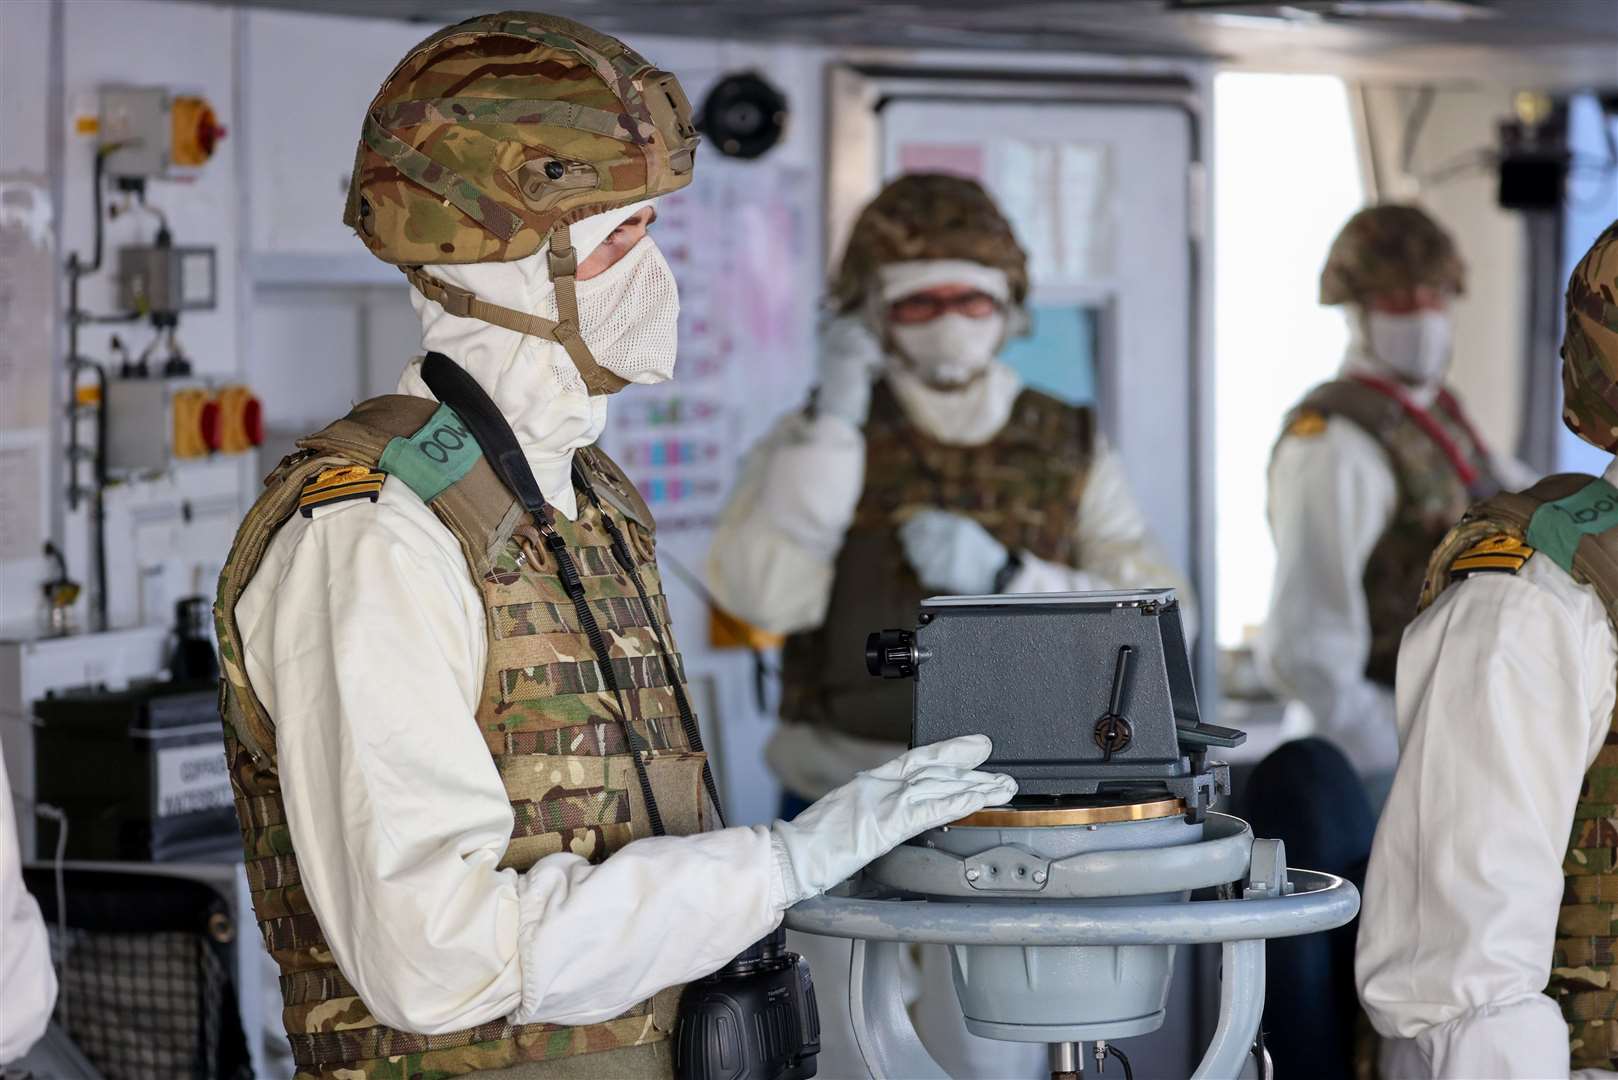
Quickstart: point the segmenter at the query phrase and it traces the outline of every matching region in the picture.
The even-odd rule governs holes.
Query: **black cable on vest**
[[[699,753],[705,753],[699,726],[682,684],[681,673],[674,663],[673,655],[622,532],[602,504],[591,482],[575,458],[573,469],[575,483],[598,513],[608,534],[615,557],[635,586],[671,680],[682,727],[689,747]],[[720,825],[724,825],[724,814],[716,782],[706,759],[703,764],[703,781]]]
[[[635,761],[653,835],[664,835],[665,829],[653,795],[635,731],[613,668],[611,655],[584,591],[581,578],[561,535],[547,525],[542,527],[543,540],[557,561],[559,575],[575,607],[575,611],[597,657],[604,683],[612,690],[619,704],[621,723]]]
[[[596,656],[604,684],[611,690],[619,706],[620,721],[634,764],[652,834],[666,834],[644,759],[649,749],[635,730],[612,665],[610,652],[588,603],[577,568],[567,550],[565,540],[554,530],[554,516],[542,493],[512,429],[493,401],[470,374],[441,353],[429,352],[423,362],[420,375],[439,401],[450,406],[472,435],[499,478],[533,518],[558,564],[558,572]]]

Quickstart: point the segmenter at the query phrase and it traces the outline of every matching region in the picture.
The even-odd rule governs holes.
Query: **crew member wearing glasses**
[[[998,354],[1029,326],[1027,258],[1005,217],[978,183],[950,175],[910,174],[889,183],[857,219],[832,290],[820,339],[820,382],[806,407],[790,412],[749,454],[715,535],[708,576],[719,605],[757,629],[784,637],[781,721],[766,754],[784,790],[785,817],[907,745],[911,718],[909,683],[871,679],[864,668],[863,641],[871,630],[911,624],[926,596],[1173,586],[1189,604],[1189,588],[1157,551],[1116,457],[1096,430],[1093,412],[1028,388]],[[978,1039],[963,1031],[942,948],[925,957],[917,1028],[950,1075],[1037,1076],[1049,1071],[1038,1049]],[[835,1034],[823,1037],[822,1074],[838,1076]],[[837,959],[813,957],[817,972]]]

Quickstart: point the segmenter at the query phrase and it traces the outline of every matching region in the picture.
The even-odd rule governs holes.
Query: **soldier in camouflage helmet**
[[[1390,799],[1376,834],[1365,890],[1357,960],[1360,995],[1377,1029],[1387,1037],[1383,1076],[1533,1078],[1618,1075],[1618,860],[1618,637],[1618,464],[1609,462],[1602,476],[1554,475],[1519,493],[1498,495],[1474,505],[1438,546],[1427,569],[1419,617],[1410,625],[1399,653],[1398,724],[1403,750]],[[1618,222],[1612,223],[1581,260],[1568,283],[1562,352],[1567,426],[1595,446],[1613,450],[1612,400],[1618,387]]]
[[[859,215],[830,288],[829,313],[820,338],[820,382],[808,404],[787,414],[750,454],[716,531],[708,575],[720,604],[760,631],[784,637],[781,722],[766,754],[785,790],[788,813],[904,745],[910,733],[910,694],[903,684],[869,679],[859,646],[872,628],[906,624],[926,594],[1174,586],[1191,602],[1182,576],[1165,564],[1129,491],[1119,460],[1096,432],[1093,413],[1027,387],[998,354],[1027,323],[1028,263],[1007,219],[979,183],[952,175],[912,174],[890,182]],[[1037,1050],[967,1036],[947,973],[925,980],[919,1027],[932,1052],[953,1076],[1016,1076],[1046,1072]],[[849,1034],[828,1026],[823,1038],[823,1071],[842,1076]],[[924,961],[941,973],[948,964],[941,950]]]
[[[1393,687],[1399,637],[1412,617],[1431,548],[1470,501],[1499,489],[1502,475],[1526,483],[1526,470],[1492,454],[1443,380],[1450,361],[1450,303],[1464,291],[1465,270],[1450,235],[1417,206],[1383,204],[1361,209],[1342,227],[1328,251],[1319,281],[1320,303],[1344,308],[1349,331],[1348,351],[1335,378],[1310,390],[1286,416],[1269,465],[1269,520],[1277,553],[1269,613],[1255,646],[1260,669],[1276,694],[1306,705],[1315,737],[1280,751],[1255,798],[1254,828],[1282,838],[1293,857],[1357,876],[1397,757]],[[1354,1073],[1354,1025],[1339,1021],[1348,975],[1329,985],[1305,955],[1282,946],[1267,954],[1271,1053],[1281,1074],[1308,1073],[1324,1080],[1348,1080]],[[1354,801],[1325,815],[1299,812],[1329,797]],[[1353,941],[1353,926],[1336,932],[1343,943]]]
[[[1470,500],[1532,477],[1520,466],[1491,452],[1444,381],[1451,357],[1451,301],[1464,291],[1465,271],[1452,238],[1429,215],[1415,206],[1381,204],[1354,213],[1332,244],[1320,276],[1320,301],[1345,307],[1350,341],[1338,377],[1311,390],[1287,415],[1270,463],[1269,517],[1278,555],[1270,611],[1257,645],[1261,668],[1278,693],[1307,705],[1317,734],[1338,747],[1376,792],[1385,787],[1397,754],[1392,718],[1394,661],[1401,633],[1412,616],[1428,552]]]
[[[365,116],[346,218],[372,252],[405,270],[428,354],[405,367],[397,393],[363,402],[284,459],[241,528],[222,574],[216,604],[227,750],[256,915],[281,979],[289,1041],[300,1079],[393,1080],[668,1077],[680,983],[709,973],[778,924],[785,907],[834,884],[910,835],[1011,796],[1012,781],[975,770],[991,749],[980,736],[919,748],[831,793],[799,822],[723,829],[655,558],[655,522],[633,486],[596,446],[610,391],[672,376],[678,299],[671,272],[648,233],[655,198],[690,182],[696,140],[680,85],[620,41],[554,16],[512,11],[450,26],[415,47],[386,80]],[[516,450],[483,445],[507,428]]]
[[[861,309],[877,291],[882,268],[907,261],[963,260],[999,271],[1005,277],[1012,307],[1021,310],[1026,302],[1029,287],[1026,256],[1007,221],[984,189],[971,179],[941,174],[909,174],[886,186],[863,210],[854,226],[829,294],[833,307],[844,314]]]
[[[1457,297],[1465,292],[1465,269],[1451,236],[1419,207],[1396,204],[1381,204],[1357,211],[1345,224],[1331,246],[1320,279],[1320,302],[1324,305],[1356,304],[1371,307],[1381,297],[1427,290],[1442,297]]]
[[[1568,428],[1589,444],[1610,452],[1618,449],[1618,290],[1614,290],[1611,268],[1618,259],[1618,247],[1610,229],[1605,241],[1588,255],[1570,282],[1567,300],[1567,329],[1563,345],[1564,420]]]

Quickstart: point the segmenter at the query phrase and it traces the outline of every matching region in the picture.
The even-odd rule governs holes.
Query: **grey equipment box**
[[[1184,799],[1188,813],[1198,818],[1228,786],[1228,766],[1206,761],[1208,747],[1239,745],[1244,733],[1201,723],[1179,605],[1172,590],[940,597],[922,603],[916,631],[884,630],[867,643],[867,664],[873,675],[916,678],[911,745],[921,745],[966,734],[987,734],[995,748],[984,768],[1012,775],[1019,782],[1019,804],[1058,797],[1147,798],[1157,794]]]
[[[120,306],[126,311],[171,318],[181,312],[214,310],[217,299],[216,248],[208,245],[177,246],[160,242],[154,245],[126,246],[118,250],[118,293]]]
[[[166,471],[176,461],[174,400],[177,391],[198,389],[203,385],[194,379],[151,375],[140,377],[113,377],[108,379],[105,392],[106,430],[104,452],[108,470],[117,474]]]

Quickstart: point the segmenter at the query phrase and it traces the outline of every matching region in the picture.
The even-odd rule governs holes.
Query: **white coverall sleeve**
[[[1174,587],[1184,609],[1186,630],[1193,633],[1196,623],[1196,601],[1188,579],[1170,565],[1151,534],[1150,527],[1134,497],[1121,460],[1105,439],[1099,437],[1075,527],[1081,566],[1071,567],[1044,560],[1022,551],[1023,568],[1008,582],[1008,592],[1019,593]]]
[[[823,623],[832,588],[835,562],[864,486],[865,444],[862,432],[841,417],[825,414],[813,418],[796,411],[782,418],[771,432],[745,456],[736,485],[716,527],[709,556],[708,578],[715,600],[726,610],[762,630],[784,634],[812,628]]]
[[[525,874],[496,869],[511,837],[512,815],[500,777],[475,723],[486,651],[483,609],[453,538],[412,492],[390,478],[378,503],[344,503],[283,528],[238,609],[249,675],[274,720],[287,818],[307,894],[340,968],[378,1019],[394,1027],[432,1035],[509,1015],[519,1022],[581,1023],[610,1018],[653,992],[712,971],[776,924],[781,889],[767,829],[729,829],[696,837],[636,841],[595,867],[574,853],[546,856]]]
[[[1569,1067],[1567,1030],[1557,1004],[1545,994],[1563,885],[1562,864],[1582,777],[1602,745],[1611,722],[1618,648],[1593,590],[1580,586],[1539,555],[1518,574],[1481,574],[1452,587],[1407,630],[1399,657],[1398,724],[1402,751],[1399,767],[1377,831],[1366,883],[1356,962],[1359,993],[1375,1027],[1386,1036],[1415,1040],[1416,1074],[1440,1078],[1566,1079]]]
[[[27,890],[22,877],[18,833],[8,778],[0,765],[0,1065],[22,1058],[45,1032],[55,1006],[58,987],[50,953],[48,934],[37,902]]]
[[[1304,702],[1314,719],[1316,733],[1338,746],[1362,775],[1391,770],[1398,758],[1392,694],[1364,676],[1372,636],[1362,577],[1371,551],[1394,513],[1398,486],[1385,454],[1369,435],[1350,421],[1333,416],[1319,435],[1283,437],[1271,464],[1269,516],[1276,550],[1276,567],[1268,616],[1256,646],[1261,667],[1280,694]]]

